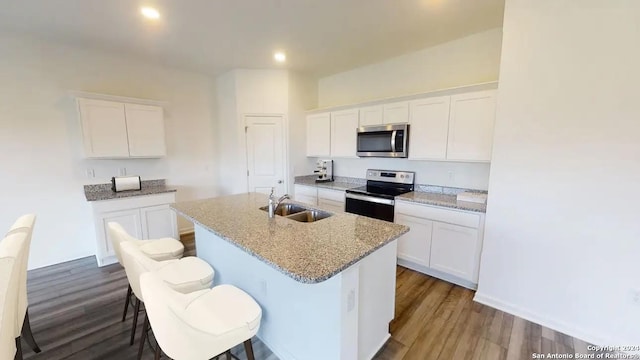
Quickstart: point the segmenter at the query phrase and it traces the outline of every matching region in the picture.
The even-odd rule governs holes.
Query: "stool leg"
[[[248,360],[255,360],[253,351],[251,339],[249,339],[244,342],[244,346],[246,354]]]
[[[230,350],[228,350],[225,352],[226,358],[226,360],[232,360],[232,358]]]
[[[134,344],[135,333],[137,324],[138,316],[140,305],[140,300],[136,297],[135,301],[134,310],[134,314],[132,327],[130,339],[130,345]]]
[[[21,338],[20,336],[16,338],[15,337],[16,348],[16,352],[14,358],[14,360],[23,360],[22,350],[21,343]]]
[[[142,355],[144,348],[145,341],[147,336],[147,332],[149,327],[149,320],[148,316],[145,311],[145,318],[143,326],[143,332],[141,336],[137,359],[140,360],[142,357]]]
[[[132,289],[130,285],[128,286],[127,295],[125,300],[125,304],[123,313],[122,318],[122,322],[124,322],[126,317],[129,304],[132,291]]]
[[[156,348],[155,353],[154,360],[159,360],[161,355],[161,350],[159,344],[158,344]]]
[[[21,333],[28,345],[32,348],[35,353],[39,353],[42,351],[41,350],[38,346],[34,338],[31,330],[29,317],[28,308],[27,308],[22,328]]]

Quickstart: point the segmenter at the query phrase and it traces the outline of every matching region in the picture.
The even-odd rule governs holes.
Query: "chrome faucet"
[[[274,193],[274,189],[273,187],[269,196],[268,205],[268,212],[269,218],[273,218],[275,217],[275,213],[280,205],[281,205],[282,201],[286,199],[290,199],[290,195],[286,194],[282,196],[278,199],[276,201]]]

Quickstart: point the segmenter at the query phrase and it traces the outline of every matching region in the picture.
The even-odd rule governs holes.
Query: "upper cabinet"
[[[331,151],[331,157],[348,157],[355,158],[357,150],[357,130],[359,122],[359,113],[357,109],[353,110],[346,110],[331,113],[331,139],[330,143]]]
[[[411,111],[409,140],[410,144],[409,160],[445,160],[447,153],[447,143],[449,119],[450,96],[443,97],[438,97],[428,98],[411,101],[410,105]]]
[[[312,157],[326,157],[330,156],[331,146],[331,118],[330,113],[321,113],[307,116],[307,156]]]
[[[447,159],[452,160],[485,161],[490,161],[491,157],[496,107],[496,90],[491,90],[451,96],[451,108],[450,112],[447,154]]]
[[[162,107],[144,105],[130,104],[125,104],[125,113],[127,128],[127,135],[129,147],[129,157],[161,157],[166,155],[165,137],[163,111]]]
[[[409,101],[402,101],[400,102],[389,103],[383,105],[383,124],[406,123],[409,121]]]
[[[359,126],[363,126],[380,125],[383,123],[383,105],[377,105],[375,106],[364,107],[359,109]]]
[[[84,150],[86,158],[154,158],[166,156],[163,111],[161,107],[92,99],[78,98],[78,107],[82,130]]]
[[[476,162],[487,162],[491,161],[497,94],[497,90],[485,90],[487,86],[480,88],[476,85],[473,92],[460,93],[461,89],[455,89],[455,95],[439,96],[411,96],[408,101],[397,101],[368,106],[349,108],[345,110],[312,114],[307,116],[307,156],[316,157],[342,157],[355,158],[357,145],[357,127],[362,126],[380,125],[396,123],[409,123],[408,160]]]

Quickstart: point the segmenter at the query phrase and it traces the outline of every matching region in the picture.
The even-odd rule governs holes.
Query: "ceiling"
[[[232,68],[288,68],[320,76],[324,76],[368,64],[493,28],[502,26],[504,0],[45,0],[0,0],[0,27],[4,30],[26,33],[54,41],[81,46],[89,46],[134,55],[166,64],[204,72],[215,75]],[[161,12],[161,18],[155,22],[142,17],[139,10],[141,6],[154,6]],[[279,48],[287,53],[287,63],[283,65],[274,63],[272,55]]]

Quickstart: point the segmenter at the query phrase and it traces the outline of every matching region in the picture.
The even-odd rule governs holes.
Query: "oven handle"
[[[367,196],[350,193],[346,193],[346,198],[348,199],[352,199],[365,201],[370,202],[381,204],[394,206],[395,202],[394,200],[385,199],[374,197]]]
[[[393,130],[392,132],[391,139],[391,146],[392,152],[396,152],[396,140],[397,130]]]

